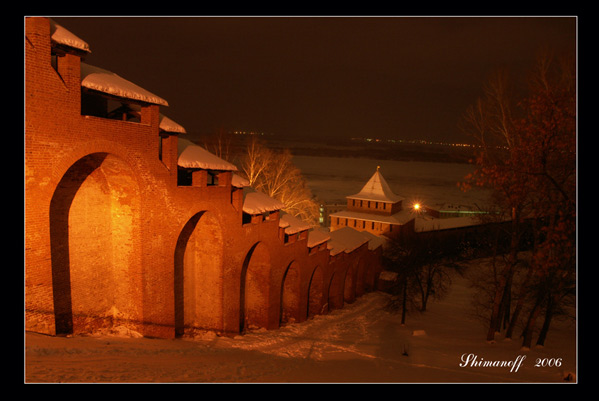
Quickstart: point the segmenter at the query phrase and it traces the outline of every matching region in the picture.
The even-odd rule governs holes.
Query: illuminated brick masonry
[[[376,287],[381,267],[381,245],[375,239],[348,227],[330,233],[312,229],[281,211],[281,205],[240,184],[233,166],[190,144],[181,155],[183,128],[160,113],[169,103],[110,72],[86,65],[84,59],[89,50],[86,43],[46,18],[27,18],[25,44],[25,258],[26,330],[56,335],[85,333],[106,327],[124,326],[148,336],[169,338],[198,330],[211,330],[228,336],[256,327],[275,329],[285,322],[299,322],[342,306]]]

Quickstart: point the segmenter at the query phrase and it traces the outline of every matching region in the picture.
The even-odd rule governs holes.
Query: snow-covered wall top
[[[186,132],[185,128],[180,125],[162,114],[160,114],[160,118],[159,127],[160,129],[171,133],[186,134]]]
[[[320,229],[316,228],[308,232],[308,239],[307,246],[310,248],[317,246],[323,243],[328,241],[331,237],[329,232],[322,229]]]
[[[335,230],[330,233],[331,238],[328,242],[327,246],[330,252],[330,255],[333,256],[343,252],[349,253],[358,248],[370,240],[360,232],[350,227],[343,227],[343,228]]]
[[[475,216],[469,216],[467,217],[441,218],[416,218],[414,230],[416,232],[421,232],[443,230],[473,226],[481,224],[480,220]]]
[[[171,133],[182,134],[186,134],[186,129],[161,113],[159,115],[159,128],[164,131]],[[141,111],[141,106],[137,105],[129,105],[130,108],[138,112]]]
[[[91,53],[89,45],[84,41],[63,27],[57,24],[52,20],[50,19],[51,40],[55,43],[66,46],[76,49]]]
[[[246,179],[236,174],[233,174],[232,177],[232,186],[238,188],[242,188],[248,186],[249,186],[249,181]]]
[[[193,143],[191,141],[179,138],[178,141],[178,151],[179,155],[178,160],[178,166],[185,168],[197,168],[210,170],[237,171],[237,167],[231,163],[228,162],[211,153],[202,147]]]
[[[168,103],[163,99],[138,86],[127,80],[109,71],[83,63],[81,63],[81,73],[82,87],[125,98],[141,101],[148,103],[168,106]],[[50,19],[51,39],[54,43],[91,53],[89,45],[84,41],[60,25]],[[183,127],[167,117],[161,114],[160,117],[160,128],[167,132],[178,133],[187,133]]]
[[[311,226],[300,219],[287,213],[282,213],[280,220],[279,227],[285,227],[285,234],[291,235],[303,231],[307,230],[311,228]]]
[[[120,97],[133,100],[140,101],[147,103],[156,104],[164,106],[168,106],[168,102],[146,90],[119,76],[109,71],[85,63],[81,63],[81,83],[82,87]]]
[[[368,240],[368,247],[371,251],[372,250],[376,249],[381,246],[386,242],[386,238],[381,236],[376,235],[366,231],[361,231],[360,233],[365,236]]]
[[[280,210],[284,208],[285,205],[281,202],[270,197],[250,187],[244,187],[244,192],[243,211],[248,214],[253,215]]]

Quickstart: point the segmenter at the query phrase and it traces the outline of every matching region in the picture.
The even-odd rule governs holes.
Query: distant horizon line
[[[369,143],[400,143],[430,145],[457,146],[472,147],[480,147],[480,145],[465,141],[451,140],[404,138],[392,138],[369,136],[371,137],[361,136],[363,137],[356,136],[330,137],[324,137],[316,135],[305,135],[291,134],[287,135],[270,132],[266,132],[255,130],[227,130],[227,134],[246,136],[251,136],[255,135],[261,137],[289,140],[306,141],[314,141],[318,142],[334,140],[338,140],[352,142],[361,141]],[[198,139],[209,134],[205,134],[195,132],[188,135]]]

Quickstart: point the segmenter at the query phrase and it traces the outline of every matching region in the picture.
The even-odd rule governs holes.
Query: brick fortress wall
[[[89,332],[104,327],[124,325],[145,335],[168,338],[195,330],[211,330],[225,334],[235,334],[249,327],[275,328],[287,321],[300,322],[316,314],[341,307],[363,293],[375,289],[380,267],[380,249],[371,251],[366,244],[352,252],[331,257],[325,245],[309,249],[305,237],[285,244],[280,233],[278,213],[272,213],[270,220],[242,224],[242,190],[232,187],[230,178],[221,180],[219,186],[206,186],[205,181],[182,187],[177,185],[177,135],[170,135],[163,140],[160,158],[159,105],[141,103],[141,121],[137,123],[82,115],[80,59],[76,54],[65,54],[57,58],[56,68],[51,63],[50,21],[45,18],[27,18],[25,45],[25,287],[26,329],[51,335]]]

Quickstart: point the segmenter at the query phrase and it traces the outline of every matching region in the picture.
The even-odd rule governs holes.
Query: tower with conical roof
[[[367,231],[379,235],[384,234],[389,235],[400,231],[401,227],[413,220],[413,216],[411,212],[403,209],[402,202],[404,198],[394,193],[383,176],[378,165],[375,172],[363,187],[360,192],[346,197],[347,201],[347,209],[330,215],[331,220],[330,223],[331,231],[348,226],[363,231]]]

